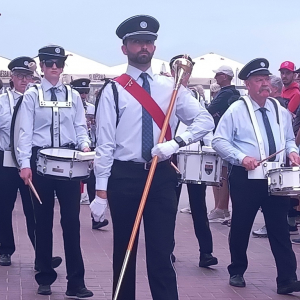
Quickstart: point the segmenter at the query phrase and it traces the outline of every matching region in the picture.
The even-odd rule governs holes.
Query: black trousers
[[[195,234],[197,238],[199,246],[200,255],[203,254],[212,254],[213,250],[212,234],[211,233],[207,216],[206,197],[206,184],[187,184],[187,188],[189,197],[189,201],[192,215],[193,222]],[[180,192],[181,194],[182,185],[181,184],[176,188],[176,192],[178,199],[179,203]]]
[[[12,255],[15,251],[15,246],[13,230],[12,223],[12,214],[17,195],[18,188],[20,191],[23,208],[26,220],[27,232],[33,247],[35,246],[35,222],[33,206],[28,186],[25,185],[23,180],[20,177],[17,168],[3,167],[3,160],[4,152],[0,150],[0,254],[8,254]]]
[[[153,300],[178,300],[176,274],[171,261],[171,256],[174,246],[174,232],[177,207],[175,188],[177,181],[176,173],[168,161],[159,163],[155,172],[143,215],[143,219],[145,235],[146,255],[148,278]],[[115,290],[137,212],[148,173],[140,164],[136,164],[132,162],[123,162],[114,160],[108,184],[108,198],[113,225],[114,239],[113,262],[113,292]],[[135,300],[136,258],[138,235],[137,237],[128,264],[119,294],[118,300]]]
[[[96,178],[95,180],[94,170],[92,170],[89,178],[82,181],[85,184],[87,184],[87,191],[90,203],[95,199],[96,189],[95,191]]]
[[[33,147],[33,152],[31,160],[32,176],[33,183],[41,199],[42,205],[34,198],[34,207],[36,219],[36,257],[37,263],[41,271],[35,277],[38,284],[51,284],[56,280],[57,274],[51,266],[53,245],[53,237],[52,233],[54,209],[54,192],[55,190],[60,206],[60,213],[61,217],[60,221],[63,233],[63,237],[67,272],[68,289],[75,289],[79,287],[84,287],[84,267],[80,245],[80,223],[79,219],[80,205],[80,181],[73,181],[50,179],[37,174],[36,169],[36,157],[37,149]]]
[[[233,166],[229,176],[230,192],[232,203],[232,212],[231,227],[229,239],[229,243],[231,256],[231,264],[227,267],[231,276],[238,274],[243,275],[246,270],[248,265],[247,254],[246,254],[251,230],[256,214],[260,206],[262,207],[272,253],[275,259],[277,270],[277,285],[283,285],[297,279],[296,272],[296,259],[292,247],[289,234],[289,230],[287,222],[287,214],[290,202],[288,197],[272,196],[268,194],[267,180],[258,180],[248,179],[248,173],[243,167]]]

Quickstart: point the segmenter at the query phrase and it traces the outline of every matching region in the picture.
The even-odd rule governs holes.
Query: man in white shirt
[[[153,300],[178,300],[176,274],[170,257],[174,247],[174,231],[177,208],[177,203],[175,189],[177,182],[177,175],[170,163],[170,157],[180,147],[197,141],[214,128],[212,117],[199,104],[189,91],[181,86],[169,123],[169,141],[153,146],[157,143],[160,133],[159,127],[153,120],[147,109],[139,103],[141,98],[132,96],[133,89],[138,90],[138,94],[145,94],[152,106],[157,108],[165,114],[169,105],[174,85],[173,78],[153,74],[151,67],[151,60],[156,48],[154,44],[159,26],[158,21],[150,16],[141,15],[132,17],[121,23],[116,32],[119,38],[123,40],[122,50],[128,59],[127,75],[122,75],[113,83],[108,84],[102,92],[96,114],[96,131],[97,143],[95,161],[96,191],[96,198],[90,205],[92,212],[99,220],[103,219],[108,199],[112,218],[114,234],[113,277],[113,290],[115,290],[142,194],[153,155],[158,155],[159,161],[154,176],[143,215],[146,245],[146,256],[148,275]],[[137,237],[130,257],[119,293],[118,300],[135,300],[135,282],[136,254],[138,241]],[[178,119],[188,125],[186,131],[173,139],[174,134]],[[120,84],[120,78],[130,78],[126,85]]]
[[[80,78],[70,82],[70,86],[74,89],[79,93],[84,106],[87,125],[89,138],[91,143],[91,150],[94,151],[95,147],[96,138],[95,137],[95,106],[87,101],[90,90],[90,80],[86,78]],[[95,171],[91,170],[90,177],[82,181],[83,183],[87,185],[88,201],[88,205],[95,199],[95,177],[94,172]],[[108,225],[108,220],[106,219],[102,221],[96,222],[92,216],[92,229],[99,229]],[[81,204],[86,204],[84,200],[85,199],[81,199]]]
[[[63,233],[68,285],[65,297],[78,299],[90,297],[94,294],[85,287],[84,278],[84,267],[80,245],[80,224],[79,220],[80,202],[80,182],[72,180],[61,180],[53,176],[48,177],[37,174],[37,161],[38,151],[42,148],[61,148],[78,149],[84,151],[90,151],[83,105],[79,94],[74,90],[69,90],[62,83],[60,79],[67,57],[63,48],[55,45],[50,45],[39,49],[40,65],[44,75],[40,85],[33,86],[26,91],[19,112],[22,116],[21,121],[19,139],[17,147],[18,151],[18,160],[21,170],[20,175],[26,184],[32,181],[42,201],[42,206],[35,198],[33,201],[36,219],[36,258],[40,271],[35,277],[39,285],[38,294],[45,295],[51,295],[51,284],[56,280],[57,276],[51,265],[53,242],[52,232],[54,208],[54,191],[60,204],[61,222]],[[57,111],[53,108],[59,107]]]
[[[293,166],[299,164],[300,160],[292,128],[290,113],[277,102],[269,98],[270,93],[269,62],[263,58],[257,58],[246,64],[239,74],[239,79],[244,80],[250,96],[246,96],[232,104],[225,113],[218,124],[212,144],[214,149],[226,160],[231,164],[229,168],[229,183],[233,209],[229,241],[231,257],[231,263],[228,267],[230,278],[229,284],[236,287],[245,287],[246,283],[243,277],[248,265],[247,254],[246,254],[251,230],[257,211],[261,206],[265,220],[272,252],[275,259],[277,270],[277,294],[286,294],[300,291],[300,283],[297,279],[296,270],[296,259],[291,244],[287,219],[287,213],[289,205],[288,197],[269,195],[268,188],[268,182],[264,174],[264,166],[258,162],[284,148]],[[279,162],[278,167],[283,158],[283,153],[272,156],[269,161]]]
[[[17,195],[18,188],[20,192],[23,208],[26,220],[27,232],[33,247],[35,247],[35,220],[33,206],[29,191],[29,187],[25,185],[19,174],[17,167],[3,159],[11,157],[10,132],[13,112],[15,107],[19,100],[23,95],[28,84],[32,81],[33,71],[29,69],[29,64],[35,62],[32,58],[25,56],[14,58],[7,67],[12,71],[11,80],[13,88],[7,88],[5,93],[0,96],[0,184],[0,246],[0,266],[11,266],[11,256],[15,251],[15,247],[12,223],[12,214]],[[63,260],[59,257],[52,258],[52,267],[58,267]],[[35,270],[40,269],[35,262]]]

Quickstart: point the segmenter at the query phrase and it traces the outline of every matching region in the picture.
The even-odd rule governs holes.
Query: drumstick
[[[279,153],[285,150],[285,149],[286,148],[282,149],[274,153],[262,160],[257,163],[260,164],[265,161],[273,157],[274,156],[275,156]]]
[[[28,182],[31,189],[36,197],[40,203],[41,205],[42,203],[38,194],[34,186],[33,185],[32,181],[29,179],[28,178]]]
[[[177,167],[172,161],[171,163],[172,167],[176,170],[176,172],[180,174],[180,171]]]

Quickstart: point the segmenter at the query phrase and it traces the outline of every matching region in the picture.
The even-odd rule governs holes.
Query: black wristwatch
[[[186,146],[186,144],[182,138],[178,136],[174,138],[175,142],[180,146],[178,147],[182,147]]]

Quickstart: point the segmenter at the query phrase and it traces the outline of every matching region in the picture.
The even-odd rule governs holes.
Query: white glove
[[[103,222],[105,218],[105,214],[107,209],[107,199],[105,199],[101,198],[96,195],[95,199],[93,200],[89,206],[90,206],[91,212],[93,217],[96,222]]]
[[[179,147],[179,146],[175,140],[171,140],[163,143],[160,143],[154,146],[151,151],[152,157],[157,156],[158,156],[159,159],[164,160],[168,159],[174,153],[178,151]]]

